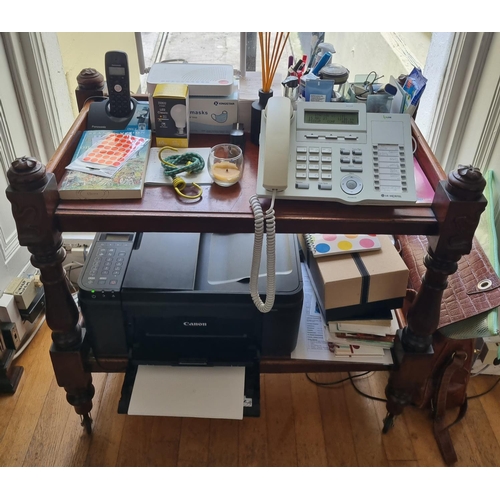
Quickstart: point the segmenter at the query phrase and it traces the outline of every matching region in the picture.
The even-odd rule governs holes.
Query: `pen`
[[[312,69],[312,73],[317,76],[321,69],[325,66],[332,56],[331,52],[326,52],[321,58],[318,62],[316,66]]]
[[[299,59],[293,67],[293,71],[296,73],[300,68],[303,64],[303,61]]]

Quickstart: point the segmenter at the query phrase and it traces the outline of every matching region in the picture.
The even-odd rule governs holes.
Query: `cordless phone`
[[[129,78],[128,59],[126,53],[121,51],[110,51],[105,54],[105,64],[106,80],[108,88],[109,102],[109,114],[114,117],[121,118],[128,116],[131,112],[131,102]]]

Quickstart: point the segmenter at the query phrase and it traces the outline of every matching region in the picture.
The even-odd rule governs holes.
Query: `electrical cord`
[[[73,261],[63,266],[63,269],[67,272],[66,277],[72,289],[76,291],[76,290],[71,280],[71,273],[73,269],[82,268],[83,264],[79,262]]]
[[[257,196],[253,195],[250,199],[250,204],[254,215],[255,223],[254,245],[250,277],[250,291],[252,299],[255,305],[260,312],[265,313],[270,312],[274,304],[276,288],[275,267],[275,219],[274,204],[277,191],[273,189],[271,203],[269,209],[264,213]],[[264,231],[264,225],[266,229],[267,259],[266,300],[264,304],[259,296],[258,285],[258,281],[262,250]]]
[[[469,396],[468,395],[467,400],[475,399],[483,396],[492,391],[497,385],[500,381],[500,376],[492,385],[491,387],[482,393],[473,396]]]
[[[176,155],[171,155],[166,158],[162,158],[162,153],[166,150],[174,150],[176,149],[166,146],[159,150],[158,157],[164,169],[164,174],[172,178],[173,187],[178,194],[183,197],[193,199],[200,198],[203,192],[201,188],[198,184],[194,183],[193,184],[198,190],[197,195],[187,195],[182,192],[186,186],[186,182],[182,177],[177,177],[180,173],[187,172],[195,174],[203,170],[205,163],[204,159],[199,154],[193,153],[187,153]]]
[[[354,378],[357,378],[365,376],[373,372],[367,371],[356,375],[350,375],[350,372],[348,377],[336,381],[328,382],[319,382],[315,380],[307,373],[305,374],[307,379],[314,384],[318,386],[328,388],[332,388],[345,382]]]
[[[348,377],[337,381],[329,382],[318,382],[311,378],[309,374],[305,374],[308,380],[316,385],[320,387],[329,388],[339,385],[344,382],[349,381],[357,393],[366,398],[376,401],[387,403],[387,400],[385,399],[372,396],[361,391],[354,383],[354,379],[367,375],[374,372],[369,371],[356,375],[352,375],[348,371]],[[500,381],[500,376],[492,385],[491,387],[482,393],[472,396],[468,396],[466,400],[476,399],[481,397],[487,394],[493,390],[497,386]]]
[[[318,382],[314,380],[306,373],[308,380],[320,387],[328,388],[332,388],[344,382],[349,381],[357,393],[367,398],[372,400],[386,403],[387,400],[370,395],[363,392],[354,384],[354,379],[362,377],[372,373],[371,371],[367,371],[356,375],[352,375],[348,371],[348,377],[342,379],[337,381],[324,383]]]

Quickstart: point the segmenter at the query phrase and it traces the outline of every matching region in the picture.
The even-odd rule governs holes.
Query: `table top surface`
[[[254,231],[254,220],[249,201],[256,191],[257,179],[258,147],[251,143],[249,134],[246,140],[244,176],[239,183],[229,188],[212,185],[204,185],[202,199],[192,200],[180,198],[170,186],[145,186],[143,199],[119,200],[90,200],[80,201],[60,200],[56,210],[58,229],[62,231],[116,231],[233,232],[250,233]],[[438,234],[438,224],[433,211],[430,207],[414,206],[376,206],[348,205],[329,201],[275,200],[276,231],[284,233],[320,232],[398,234]],[[86,124],[86,108],[84,108],[47,166],[47,171],[55,174],[56,180],[60,182]],[[411,130],[419,145],[415,154],[434,189],[444,174],[414,124]],[[191,135],[189,147],[209,147],[222,142],[228,142],[228,136],[204,135]],[[261,200],[264,211],[270,200]]]

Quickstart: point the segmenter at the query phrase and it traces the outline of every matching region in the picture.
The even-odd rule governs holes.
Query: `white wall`
[[[132,93],[140,87],[140,77],[135,36],[134,32],[110,32],[106,33],[94,32],[58,32],[58,37],[64,69],[71,95],[73,109],[75,116],[78,114],[75,93],[77,82],[76,78],[83,68],[94,68],[104,76],[105,74],[104,62],[105,52],[113,50],[120,50],[126,52],[128,56],[130,75],[130,82]]]

